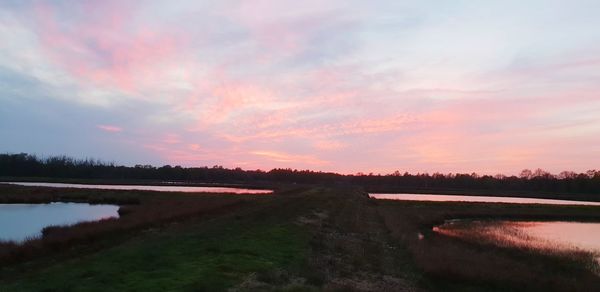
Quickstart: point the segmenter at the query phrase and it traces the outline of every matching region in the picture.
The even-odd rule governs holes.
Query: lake
[[[516,197],[477,196],[453,195],[427,194],[393,194],[373,193],[368,196],[377,199],[385,199],[409,201],[424,201],[447,202],[472,202],[495,203],[533,204],[565,205],[579,205],[600,206],[600,202],[578,201],[534,198]]]
[[[92,205],[85,203],[72,203],[57,202],[45,204],[0,204],[0,240],[5,241],[14,241],[19,242],[32,237],[40,236],[43,228],[52,225],[70,225],[81,222],[88,221],[94,221],[106,218],[119,217],[118,212],[119,206],[115,205]]]
[[[2,183],[26,186],[53,187],[60,188],[77,188],[94,189],[117,190],[139,190],[150,191],[173,192],[184,192],[194,193],[198,192],[211,193],[250,194],[269,194],[274,192],[271,190],[267,190],[230,187],[210,187],[188,186],[165,186],[143,185],[114,185],[105,184],[100,185],[86,184],[55,183],[37,182],[0,182]]]
[[[518,221],[496,220],[448,220],[443,224],[433,228],[433,231],[441,234],[473,240],[487,242],[493,242],[503,246],[530,247],[540,250],[551,251],[558,251],[562,250],[567,251],[579,250],[591,252],[600,264],[600,223],[596,222],[547,221]]]

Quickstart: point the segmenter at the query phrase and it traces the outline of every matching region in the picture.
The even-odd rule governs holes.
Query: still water
[[[402,200],[407,201],[425,201],[448,202],[473,202],[496,203],[534,204],[565,205],[579,205],[600,206],[600,202],[576,201],[567,200],[545,199],[534,198],[514,197],[477,196],[451,195],[423,194],[391,194],[373,193],[368,195],[373,198],[380,199]]]
[[[492,242],[501,245],[508,246],[527,247],[548,251],[567,250],[580,250],[590,252],[595,256],[597,260],[600,260],[600,223],[596,222],[545,221],[516,221],[494,220],[448,220],[442,225],[433,228],[433,231],[438,233],[461,238],[483,242]]]
[[[0,204],[0,241],[14,241],[18,242],[33,237],[40,236],[43,228],[52,225],[69,225],[86,221],[94,221],[106,218],[119,217],[118,212],[119,206],[115,205],[92,205],[85,203],[70,203],[57,202],[46,204]]]
[[[248,189],[244,188],[224,187],[208,187],[186,186],[163,186],[141,185],[103,185],[81,184],[54,183],[32,182],[1,182],[3,183],[27,186],[54,187],[65,188],[78,188],[95,189],[118,190],[142,190],[151,191],[174,192],[188,192],[192,193],[196,192],[217,193],[248,194],[269,194],[273,192],[272,190]]]

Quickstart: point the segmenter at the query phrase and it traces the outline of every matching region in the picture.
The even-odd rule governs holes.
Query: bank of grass
[[[224,220],[175,226],[158,231],[144,233],[124,243],[87,256],[70,259],[44,269],[28,273],[14,272],[0,283],[4,291],[221,291],[239,285],[253,274],[258,276],[256,281],[286,281],[285,275],[274,279],[269,275],[280,275],[279,271],[285,271],[290,274],[300,273],[303,269],[308,252],[308,241],[309,237],[305,231],[293,224],[251,219],[247,221],[243,218],[229,218]]]
[[[110,204],[119,204],[120,219],[112,218],[91,222],[83,222],[69,226],[50,226],[43,229],[41,237],[29,239],[22,243],[6,242],[0,242],[0,266],[8,265],[83,245],[93,246],[99,241],[107,239],[118,239],[142,230],[150,228],[159,228],[170,223],[202,218],[209,218],[230,213],[250,205],[266,197],[256,196],[236,196],[232,195],[165,193],[145,191],[130,191],[67,189],[28,187],[5,185],[0,185],[0,203],[44,203],[60,201],[65,202],[80,202]]]
[[[128,195],[140,200],[139,204],[126,206],[133,209],[118,220],[79,224],[70,227],[52,228],[44,238],[15,247],[17,251],[29,251],[34,244],[39,245],[38,253],[30,254],[21,261],[3,265],[0,269],[0,291],[223,291],[236,286],[243,290],[268,287],[283,290],[310,290],[321,281],[307,267],[309,263],[311,231],[295,221],[308,207],[296,200],[298,191],[282,192],[280,197],[276,199],[272,196],[247,196],[183,194],[174,193],[93,191],[60,189],[18,188],[25,199],[37,199],[36,194],[47,196],[51,194],[76,196],[78,201],[87,196]],[[4,193],[14,196],[15,192],[0,189]],[[56,240],[61,244],[51,244]]]

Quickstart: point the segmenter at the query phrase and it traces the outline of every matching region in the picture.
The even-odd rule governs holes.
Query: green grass
[[[229,219],[224,222],[212,222],[193,224],[182,227],[172,227],[153,234],[146,233],[115,247],[103,250],[94,254],[61,262],[44,269],[14,276],[12,280],[0,282],[3,291],[199,291],[218,291],[233,287],[239,283],[251,273],[267,273],[277,270],[296,272],[302,270],[308,251],[309,236],[302,228],[291,223],[257,222],[247,222],[237,219]]]
[[[255,198],[135,192],[118,192],[0,187],[0,197],[38,200],[46,198],[91,199],[120,199],[124,196],[140,200],[138,205],[127,205],[133,211],[120,219],[123,224],[137,216],[152,223],[133,228],[116,228],[87,240],[80,240],[75,226],[65,229],[73,231],[73,243],[61,245],[57,248],[49,244],[22,262],[0,263],[0,292],[9,291],[221,291],[236,287],[248,290],[311,290],[344,291],[359,287],[374,291],[599,291],[600,278],[581,263],[532,251],[507,248],[478,242],[466,242],[432,232],[431,228],[447,219],[461,218],[600,221],[599,207],[430,202],[407,202],[370,199],[358,189],[337,187],[290,188],[275,195]],[[174,221],[164,214],[188,214]],[[417,233],[423,233],[425,238],[418,239]],[[223,204],[241,201],[236,205]]]

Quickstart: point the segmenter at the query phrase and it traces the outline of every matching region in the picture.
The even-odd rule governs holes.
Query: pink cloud
[[[104,131],[114,133],[118,132],[122,132],[124,130],[120,127],[119,127],[111,125],[97,125],[97,128]]]
[[[319,140],[314,142],[314,147],[319,150],[328,151],[340,150],[348,146],[346,144],[339,141],[331,140]]]
[[[105,1],[101,2],[81,2],[75,3],[82,11],[86,11],[85,16],[80,15],[72,20],[63,18],[61,11],[42,2],[37,3],[34,10],[42,46],[48,57],[82,82],[100,86],[114,87],[127,92],[136,92],[161,81],[162,64],[173,58],[177,53],[178,47],[181,43],[181,39],[172,32],[167,33],[155,29],[136,27],[132,21],[134,8],[119,2]]]
[[[202,147],[198,144],[189,144],[188,147],[190,150],[195,151],[201,151],[202,149]]]
[[[307,165],[321,165],[329,163],[324,160],[315,157],[311,155],[299,155],[280,152],[272,151],[251,151],[250,154],[262,157],[276,162],[283,163],[301,163]]]
[[[534,62],[518,62],[503,69],[493,69],[506,64],[486,64],[478,69],[468,62],[438,61],[426,52],[412,53],[408,45],[406,61],[396,49],[363,52],[354,50],[377,36],[365,30],[347,32],[346,23],[352,25],[353,16],[338,14],[342,7],[320,1],[298,4],[268,1],[239,1],[215,5],[222,9],[209,10],[222,22],[180,23],[186,17],[163,15],[131,1],[75,1],[67,7],[38,1],[33,12],[36,33],[46,58],[84,87],[91,87],[93,92],[118,91],[117,97],[141,110],[135,125],[122,125],[132,132],[134,127],[146,129],[138,144],[167,161],[184,165],[209,164],[243,165],[256,168],[285,167],[329,168],[348,172],[405,169],[413,171],[493,171],[516,172],[517,168],[574,164],[583,167],[585,160],[578,153],[591,153],[600,141],[598,123],[599,95],[597,50],[583,56],[565,55],[557,60],[538,60]],[[348,54],[329,40],[342,37],[354,49]],[[120,132],[122,128],[109,125],[97,125],[101,131]],[[428,61],[413,65],[411,57]],[[376,40],[385,46],[393,38]],[[356,45],[352,34],[361,35]],[[477,69],[468,72],[461,65]]]
[[[399,115],[390,117],[369,119],[358,118],[332,123],[324,123],[310,127],[299,125],[293,125],[280,129],[271,129],[255,131],[249,135],[244,135],[239,133],[233,134],[222,134],[221,136],[226,139],[235,142],[242,142],[250,140],[273,139],[287,137],[312,137],[319,138],[355,135],[362,135],[389,132],[398,131],[418,122],[415,118],[408,115]]]
[[[181,139],[180,135],[176,134],[166,134],[163,139],[163,143],[168,144],[177,144],[181,143]]]

